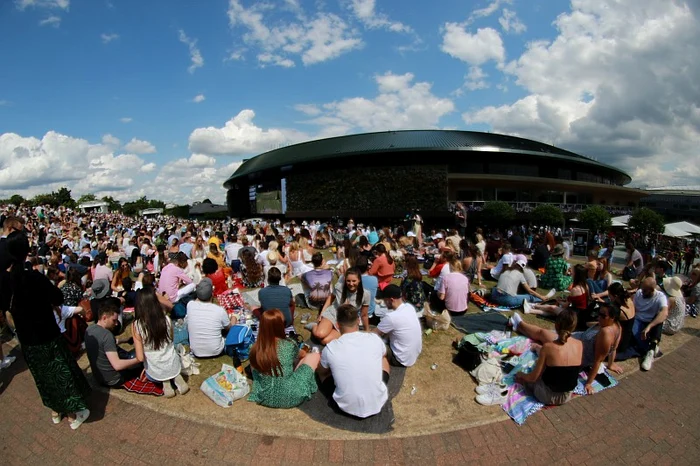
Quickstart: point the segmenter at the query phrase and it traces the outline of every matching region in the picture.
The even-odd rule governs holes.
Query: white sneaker
[[[506,387],[504,384],[496,383],[492,383],[488,384],[478,385],[475,390],[478,395],[484,395],[491,392],[500,392],[506,389]]]
[[[522,321],[522,317],[516,312],[515,311],[510,319],[509,318],[513,331],[517,331],[518,327]],[[529,307],[525,312],[525,313],[529,313]],[[526,300],[524,303],[525,304]]]
[[[556,293],[556,289],[552,288],[545,296],[546,300],[548,300],[554,297]]]
[[[16,359],[16,357],[12,356],[6,356],[0,363],[0,369],[5,369],[9,367]]]
[[[481,395],[477,395],[475,399],[479,404],[487,406],[496,405],[502,405],[507,399],[507,390],[500,391],[494,390],[494,391]]]
[[[163,390],[165,398],[172,398],[175,396],[175,392],[171,385],[169,380],[163,382]]]
[[[70,427],[73,431],[74,430],[78,429],[83,422],[88,419],[90,413],[89,409],[85,409],[76,413],[76,419],[70,423]]]
[[[654,359],[655,354],[655,350],[652,349],[647,352],[644,357],[641,365],[641,369],[645,371],[649,371],[652,367],[652,366]]]
[[[309,331],[312,332],[314,328],[317,324],[317,322],[312,322],[310,323],[306,324],[304,328]]]
[[[532,306],[530,302],[527,299],[523,301],[523,310],[525,314],[530,314]]]

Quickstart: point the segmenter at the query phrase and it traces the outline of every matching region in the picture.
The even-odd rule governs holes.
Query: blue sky
[[[16,0],[0,4],[0,198],[17,192],[29,196],[66,184],[77,194],[92,192],[126,200],[145,195],[171,202],[192,202],[207,197],[223,202],[225,194],[221,184],[244,158],[278,146],[315,138],[376,130],[412,128],[447,128],[497,131],[545,141],[612,163],[630,172],[638,185],[700,184],[698,168],[678,170],[679,164],[697,160],[700,129],[700,97],[692,82],[700,70],[693,58],[699,52],[698,1],[620,0],[611,4],[602,0],[555,1],[493,0],[475,1],[305,0],[247,1]]]

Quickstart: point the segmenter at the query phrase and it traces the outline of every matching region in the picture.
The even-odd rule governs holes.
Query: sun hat
[[[416,237],[416,235],[413,231],[409,231],[407,234],[408,237]]]
[[[504,266],[509,266],[513,264],[514,262],[515,256],[514,258],[513,254],[506,254],[502,256],[502,262]]]
[[[515,262],[523,268],[524,268],[527,266],[528,260],[526,256],[522,254],[518,254],[515,258]]]
[[[111,289],[109,281],[106,279],[98,279],[93,282],[91,287],[93,294],[96,299],[100,299],[105,297],[109,294]]]
[[[564,254],[564,248],[561,244],[557,244],[554,248],[551,254],[553,256],[560,256]]]
[[[681,286],[682,288],[682,282],[680,278],[675,276],[673,277],[667,277],[663,279],[663,286],[664,290],[669,296],[674,297],[682,297]]]

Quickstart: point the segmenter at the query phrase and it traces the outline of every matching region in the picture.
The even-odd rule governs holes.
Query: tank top
[[[153,349],[150,345],[146,345],[145,340],[146,333],[140,324],[137,321],[136,325],[139,333],[142,336],[145,361],[144,365],[146,372],[151,379],[158,381],[164,381],[172,379],[179,375],[181,370],[181,365],[179,356],[175,350],[174,345],[172,340],[168,342],[158,350]],[[172,323],[170,318],[166,316],[167,322],[168,332],[172,331]]]
[[[588,297],[584,292],[583,294],[576,296],[569,295],[567,299],[571,306],[577,309],[586,309],[588,306]]]

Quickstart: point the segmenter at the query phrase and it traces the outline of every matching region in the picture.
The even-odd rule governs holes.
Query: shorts
[[[321,317],[328,319],[336,330],[339,330],[337,322],[337,308],[334,306],[329,306],[328,308],[321,313]]]
[[[541,378],[534,383],[529,383],[525,384],[526,389],[532,392],[536,399],[540,402],[548,406],[556,406],[561,405],[569,401],[572,396],[572,392],[556,392],[551,390],[551,388],[546,385]]]
[[[406,367],[400,362],[399,362],[389,345],[386,345],[387,350],[386,355],[388,361],[391,366],[400,367]]]

